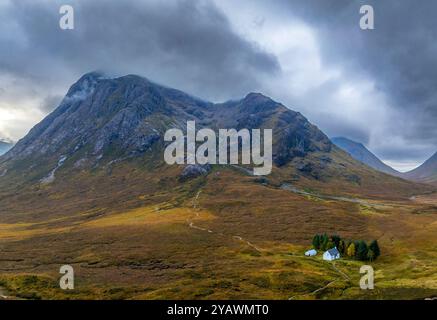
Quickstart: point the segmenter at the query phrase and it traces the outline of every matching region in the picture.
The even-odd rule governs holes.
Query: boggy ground
[[[422,299],[437,296],[437,195],[432,193],[414,197],[363,198],[358,204],[349,194],[342,200],[329,199],[308,188],[304,194],[282,189],[278,185],[245,175],[232,168],[215,168],[209,175],[185,183],[124,169],[118,177],[117,169],[111,175],[111,182],[96,185],[106,192],[84,189],[84,177],[78,176],[73,193],[59,181],[51,186],[30,189],[20,195],[20,205],[16,205],[18,196],[1,194],[0,237],[0,298],[63,299],[374,299]],[[362,291],[359,287],[359,270],[362,262],[342,258],[334,263],[322,261],[320,254],[312,258],[303,257],[314,233],[338,234],[345,238],[370,240],[378,238],[383,256],[371,264],[376,271],[375,290]],[[65,264],[73,265],[75,272],[75,289],[70,291],[59,290],[59,267]]]

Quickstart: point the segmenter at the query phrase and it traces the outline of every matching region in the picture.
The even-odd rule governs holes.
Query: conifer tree
[[[370,243],[369,248],[370,249],[373,251],[374,255],[374,259],[377,259],[380,255],[380,250],[377,240],[374,240]]]
[[[338,248],[339,246],[339,244],[341,240],[340,236],[336,235],[332,235],[331,237],[331,241],[335,244],[333,245]]]
[[[355,257],[358,261],[359,260],[358,249],[360,241],[356,240],[354,241],[353,241],[355,249]]]
[[[320,235],[317,234],[313,237],[312,244],[315,250],[316,249],[320,249]]]
[[[372,249],[369,248],[367,252],[367,260],[371,262],[374,261],[375,257],[375,255]]]
[[[325,234],[323,234],[321,244],[321,250],[325,251],[326,250],[327,250],[328,243],[329,239],[327,235]]]
[[[356,254],[358,259],[363,261],[367,260],[367,257],[368,249],[367,245],[365,241],[362,240],[358,242],[358,245],[356,250]]]
[[[338,251],[343,255],[344,255],[346,250],[346,246],[344,240],[340,240],[338,247]]]

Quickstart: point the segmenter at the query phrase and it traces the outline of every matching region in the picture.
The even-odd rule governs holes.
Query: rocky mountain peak
[[[66,98],[73,98],[84,99],[88,95],[93,92],[99,80],[106,79],[103,73],[94,71],[96,72],[91,72],[84,75],[75,83],[71,86],[66,95]]]
[[[259,112],[263,112],[275,109],[279,107],[281,107],[281,105],[270,98],[260,93],[249,93],[245,98],[241,100],[242,106],[249,109],[256,113]]]
[[[163,136],[167,129],[176,127],[183,129],[189,120],[195,120],[198,127],[248,129],[261,128],[272,128],[274,134],[273,159],[276,165],[281,166],[286,164],[296,157],[304,157],[311,152],[329,152],[331,147],[329,139],[315,126],[299,113],[286,108],[281,104],[259,93],[251,93],[241,100],[220,104],[216,104],[199,99],[181,91],[156,84],[140,76],[131,75],[115,78],[109,78],[100,73],[93,72],[84,75],[72,85],[59,107],[31,130],[0,162],[0,167],[13,168],[18,160],[38,166],[47,167],[46,173],[62,166],[85,167],[93,167],[101,163],[106,163],[143,155],[157,145],[153,152],[159,152],[164,146]]]

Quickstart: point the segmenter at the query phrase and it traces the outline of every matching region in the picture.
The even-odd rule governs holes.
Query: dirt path
[[[225,234],[221,232],[215,232],[212,230],[200,227],[195,225],[194,221],[190,220],[192,219],[187,219],[188,226],[193,229],[194,229],[210,233],[215,233],[220,235],[221,236],[225,236]],[[261,253],[261,249],[250,242],[246,240],[242,237],[238,235],[233,235],[232,238],[242,242],[249,246],[258,252]],[[198,200],[202,190],[199,190],[194,198],[192,203],[194,212],[195,212],[195,217],[199,217],[200,215],[199,213]]]
[[[324,286],[313,291],[309,293],[306,293],[293,296],[288,299],[289,300],[293,300],[297,297],[312,295],[313,295],[327,288],[331,285],[336,282],[341,281],[341,279],[335,279]],[[349,281],[351,280],[349,276],[335,266],[335,260],[331,265],[333,268],[344,280]]]
[[[233,238],[246,243],[247,245],[251,247],[257,251],[261,253],[261,249],[260,249],[250,242],[246,240],[240,236],[233,236]]]
[[[317,293],[327,288],[334,283],[340,280],[337,279],[330,282],[326,285],[313,291],[309,293],[301,294],[290,297],[288,300],[293,300],[297,297],[312,295]]]
[[[287,300],[292,300],[300,296],[304,296],[313,295],[327,288],[334,283],[342,280],[341,277],[346,281],[350,281],[350,277],[342,271],[336,267],[335,263],[334,261],[331,265],[334,270],[339,274],[339,279],[335,279],[324,286],[313,291],[308,293],[292,296]],[[193,209],[195,213],[195,217],[200,217],[198,201],[202,190],[199,190],[196,195],[193,199],[192,204]],[[244,243],[258,252],[261,253],[262,249],[258,248],[258,247],[247,240],[235,234],[232,238]],[[193,220],[187,219],[188,226],[193,229],[199,230],[204,232],[215,233],[212,230],[200,227],[195,225]],[[333,197],[327,196],[330,198],[334,198],[333,200],[345,201],[357,203],[361,203],[365,201],[363,201],[356,199],[352,199],[340,197]],[[298,190],[292,187],[287,186],[286,190],[302,194],[315,196],[307,192]],[[222,236],[226,236],[220,232],[216,233]]]
[[[345,280],[349,281],[351,280],[349,276],[345,273],[336,267],[335,262],[335,260],[332,264],[333,269],[341,275]]]
[[[336,282],[341,281],[341,277],[342,278],[347,281],[350,281],[350,277],[342,271],[336,267],[335,263],[334,261],[331,265],[334,270],[339,274],[339,279],[335,279],[324,286],[313,291],[309,293],[302,294],[293,296],[287,300],[292,300],[300,296],[304,296],[313,295],[327,288],[331,285]],[[192,203],[193,209],[195,213],[195,217],[200,217],[199,211],[198,200],[202,190],[199,190],[194,198]],[[232,238],[242,242],[249,246],[261,254],[262,250],[250,242],[239,236],[235,234]],[[189,219],[187,219],[188,226],[193,229],[199,230],[205,232],[214,233],[214,231],[204,228],[195,225],[193,221]],[[222,233],[216,233],[222,236],[226,236]]]

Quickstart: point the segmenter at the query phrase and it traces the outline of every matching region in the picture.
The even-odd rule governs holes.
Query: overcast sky
[[[320,0],[214,0],[185,0],[65,1],[1,0],[0,6],[0,138],[20,139],[34,125],[55,108],[72,83],[87,71],[100,70],[114,76],[135,73],[157,82],[183,90],[205,99],[216,102],[243,97],[249,92],[261,92],[303,114],[329,136],[344,136],[363,143],[385,162],[403,171],[418,165],[437,151],[437,0],[386,0],[382,1]],[[59,29],[59,9],[62,4],[71,4],[75,10],[75,30]],[[375,12],[375,30],[361,30],[359,26],[360,8],[364,3],[373,5]]]

